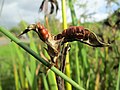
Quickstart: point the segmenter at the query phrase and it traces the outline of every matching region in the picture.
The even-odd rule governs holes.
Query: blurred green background
[[[120,71],[119,67],[120,59],[120,8],[113,12],[115,13],[110,14],[107,19],[97,22],[87,22],[81,23],[78,18],[75,21],[75,16],[72,17],[72,22],[67,24],[69,25],[68,26],[72,25],[76,25],[83,26],[94,32],[98,35],[100,40],[106,42],[111,43],[111,47],[95,48],[91,47],[87,45],[84,45],[79,42],[71,42],[71,48],[69,56],[70,58],[70,63],[71,71],[70,69],[71,78],[87,90],[119,90],[120,88]],[[57,86],[56,83],[55,78],[52,71],[48,72],[50,73],[46,75],[47,69],[45,66],[38,62],[31,56],[13,42],[12,42],[1,33],[0,34],[0,90],[24,90],[22,89],[29,90],[57,90]],[[22,37],[21,40],[33,50],[38,53],[41,57],[46,56],[46,51],[44,50],[45,44],[41,41],[39,39],[35,32],[31,32]],[[52,17],[48,18],[50,32],[53,34],[58,34],[56,33],[62,32],[62,23],[57,19],[53,17],[55,16],[50,16]],[[10,30],[13,34],[17,36],[19,34],[26,28],[29,23],[28,23],[24,20],[22,20],[18,25],[11,28]],[[72,13],[72,9],[69,1],[67,4],[71,11],[71,15]],[[77,90],[73,87],[72,88],[73,90]],[[43,20],[42,23],[46,23]],[[80,6],[82,7],[80,8],[86,8],[84,7]],[[72,3],[76,1],[73,0],[73,2]],[[84,13],[83,16],[85,17]],[[78,62],[75,61],[77,60]]]

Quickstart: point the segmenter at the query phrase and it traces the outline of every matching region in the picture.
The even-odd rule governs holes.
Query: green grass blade
[[[75,55],[75,63],[76,67],[75,71],[76,75],[76,81],[80,86],[80,75],[79,62],[78,54],[79,52],[78,44],[76,42]]]
[[[14,71],[15,83],[16,90],[19,90],[19,78],[16,66],[16,64],[14,64],[13,69],[14,67]]]
[[[0,27],[0,32],[2,32],[4,34],[13,41],[21,47],[30,54],[34,57],[40,62],[46,66],[49,67],[51,66],[51,64],[43,59],[36,53],[28,47],[18,39],[9,32],[9,31],[2,27]],[[51,70],[60,76],[65,80],[75,87],[75,88],[83,90],[85,90],[85,89],[81,87],[74,81],[68,77],[56,68],[53,66],[52,65]]]
[[[116,90],[119,90],[120,88],[120,62],[119,60],[119,65],[118,76],[117,81]]]
[[[31,78],[32,76],[30,71],[28,67],[27,66],[25,72],[26,70],[25,74],[26,72],[26,77],[29,83],[29,84],[31,87],[32,89],[32,82]]]
[[[80,69],[79,65],[80,67],[79,62],[79,54],[78,56],[79,53],[78,42],[76,42],[75,47],[76,47],[75,50],[75,73],[76,77],[75,80],[80,86],[80,70],[79,67]],[[74,6],[73,5],[74,1],[73,0],[69,0],[69,5],[71,13],[72,23],[73,25],[78,26],[78,23],[77,18],[75,12]]]
[[[50,90],[58,90],[56,79],[54,72],[50,70],[48,73],[48,79],[50,87]]]
[[[67,28],[67,24],[66,11],[66,0],[62,0],[62,15],[63,25],[63,29],[66,29]],[[70,69],[69,56],[69,52],[66,56],[66,62],[67,64],[65,68],[65,72],[68,77],[70,77]],[[72,86],[68,83],[66,81],[66,90],[72,90]]]
[[[48,70],[48,81],[50,89],[51,90],[58,90],[58,88],[56,80],[56,76],[54,72],[50,70],[49,72]],[[46,58],[50,58],[49,57],[48,54],[45,50],[44,56],[45,54]],[[50,59],[48,59],[48,60],[49,60]]]
[[[25,61],[22,49],[19,47],[14,43],[13,44],[15,51],[17,59],[16,58],[15,64],[17,65],[18,69],[18,75],[20,80],[21,88],[25,88],[25,76],[23,66],[24,68],[24,61]],[[20,81],[16,82],[16,83],[20,83],[18,82]],[[14,73],[15,73],[15,72],[14,71]]]
[[[72,21],[73,26],[74,25],[78,25],[77,20],[76,13],[75,15],[74,5],[73,7],[74,0],[69,0],[69,5],[71,13]]]
[[[14,47],[18,58],[16,62],[17,63],[18,63],[19,76],[21,84],[21,88],[25,88],[25,76],[23,68],[24,66],[24,62],[25,60],[23,54],[23,50],[22,52],[21,48],[19,48],[14,42]]]
[[[29,65],[29,69],[27,69],[27,72],[29,72],[29,73],[30,74],[25,76],[30,76],[30,78],[28,77],[26,77],[30,79],[28,80],[30,84],[31,88],[32,89],[37,90],[37,79],[35,74],[36,72],[36,61],[34,57],[32,56],[30,56],[30,60],[29,63],[30,61]],[[32,33],[28,33],[28,35],[30,39],[30,47],[33,51],[37,52],[37,49],[35,45],[35,41],[33,39]],[[18,25],[22,28],[20,29],[24,29],[23,30],[27,27],[27,23],[25,21],[20,21],[22,22]],[[27,68],[28,68],[28,67],[27,66]],[[26,73],[26,74],[27,74],[27,73]]]
[[[45,90],[49,90],[49,89],[46,77],[44,73],[42,73],[42,79],[44,87]]]
[[[0,83],[0,90],[2,90],[1,80]]]
[[[32,83],[32,87],[31,85],[32,89],[37,90],[37,79],[35,73],[36,75],[36,61],[34,57],[32,56],[30,56],[30,65],[29,69],[30,67],[31,77],[31,81],[30,79],[31,82],[29,83]],[[33,51],[37,52],[37,49],[35,45],[35,40],[34,42],[32,33],[28,33],[28,35],[30,39],[30,47]]]
[[[85,47],[81,49],[81,52],[83,63],[86,69],[88,68],[87,55]]]
[[[62,0],[62,15],[63,25],[63,29],[66,29],[67,28],[67,24],[66,11],[66,0]]]

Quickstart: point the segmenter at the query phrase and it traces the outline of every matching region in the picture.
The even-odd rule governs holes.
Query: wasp
[[[60,40],[58,39],[64,38],[64,41],[63,39],[62,44],[67,43],[65,42],[79,41],[83,43],[87,44],[94,47],[102,47],[110,45],[105,43],[104,43],[99,40],[96,35],[96,34],[90,31],[82,26],[72,26],[66,29],[61,33],[55,36],[55,40]]]

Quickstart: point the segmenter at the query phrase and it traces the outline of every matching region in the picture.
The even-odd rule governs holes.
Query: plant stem
[[[76,46],[75,51],[75,67],[76,65],[75,72],[76,76],[75,80],[80,86],[80,75],[79,62],[78,54],[79,52],[78,43],[76,41],[76,45],[75,48]],[[69,5],[71,13],[72,20],[72,24],[76,26],[78,26],[77,19],[74,8],[73,3],[74,3],[73,0],[69,0]]]
[[[66,0],[62,0],[62,15],[63,25],[63,29],[67,29],[67,25],[66,12]],[[69,56],[69,52],[66,56],[66,66],[65,71],[67,76],[70,77],[70,69]],[[68,83],[66,83],[66,90],[72,90],[72,86]]]
[[[45,74],[43,72],[42,76],[42,80],[44,85],[44,89],[47,90],[49,90],[48,84],[46,78]]]
[[[73,0],[69,0],[69,5],[71,13],[72,21],[73,26],[74,25],[78,25],[77,20],[77,19],[74,8],[73,3],[74,3]]]
[[[50,90],[58,90],[56,79],[55,73],[53,71],[49,70],[48,76],[48,80],[50,88]]]
[[[120,88],[120,62],[119,60],[119,65],[118,76],[117,81],[116,90],[119,90]]]
[[[4,34],[13,41],[21,47],[30,54],[34,57],[40,62],[46,66],[49,67],[50,67],[50,65],[51,67],[50,69],[58,75],[60,76],[65,80],[78,89],[82,90],[86,90],[85,89],[81,87],[74,81],[68,77],[56,68],[54,66],[51,66],[52,65],[51,64],[43,59],[36,53],[28,47],[18,39],[9,32],[9,31],[2,27],[0,27],[0,32],[2,32]]]
[[[62,15],[63,25],[63,29],[66,29],[67,28],[67,24],[66,15],[66,2],[65,1],[67,0],[62,0]]]

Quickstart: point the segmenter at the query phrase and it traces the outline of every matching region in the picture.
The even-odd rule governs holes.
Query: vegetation
[[[119,20],[120,9],[117,10],[105,20],[104,20],[100,22],[88,23],[88,22],[81,24],[83,23],[77,23],[77,19],[75,15],[74,9],[71,3],[72,3],[73,0],[69,0],[69,6],[71,9],[72,25],[78,25],[83,26],[90,29],[90,30],[94,32],[98,35],[100,40],[111,43],[111,47],[95,48],[91,47],[87,45],[84,45],[79,42],[74,42],[70,43],[71,45],[71,49],[69,53],[70,63],[70,71],[71,79],[68,79],[65,75],[60,72],[54,67],[50,68],[53,70],[49,72],[49,69],[43,65],[50,65],[47,63],[43,63],[43,62],[47,62],[45,60],[41,63],[34,58],[13,42],[13,41],[6,45],[2,46],[0,46],[0,90],[9,90],[7,89],[14,90],[26,89],[31,90],[40,90],[44,89],[45,90],[58,90],[54,73],[52,72],[53,71],[61,76],[70,83],[71,83],[72,87],[73,90],[76,90],[76,88],[81,89],[85,88],[87,90],[116,90],[114,89],[119,90],[120,86],[120,33],[120,18]],[[41,42],[35,33],[31,32],[27,34],[27,38],[29,38],[29,42],[24,42],[23,48],[25,45],[30,48],[36,53],[38,57],[40,57],[44,58],[44,54],[46,56],[45,58],[49,59],[49,57],[44,49],[45,45],[43,42]],[[55,34],[59,32],[62,32],[62,24],[57,20],[53,17],[53,18],[48,20],[49,24],[49,25],[51,32]],[[24,21],[21,21],[19,25],[18,26],[11,29],[10,31],[16,35],[17,35],[23,30],[27,27],[28,24]],[[0,33],[1,36],[5,36],[4,35]],[[2,28],[0,28],[0,31],[2,31]],[[76,86],[79,84],[80,87]],[[74,83],[77,82],[78,84]],[[17,39],[19,43],[19,40]],[[72,79],[73,81],[70,80]]]

